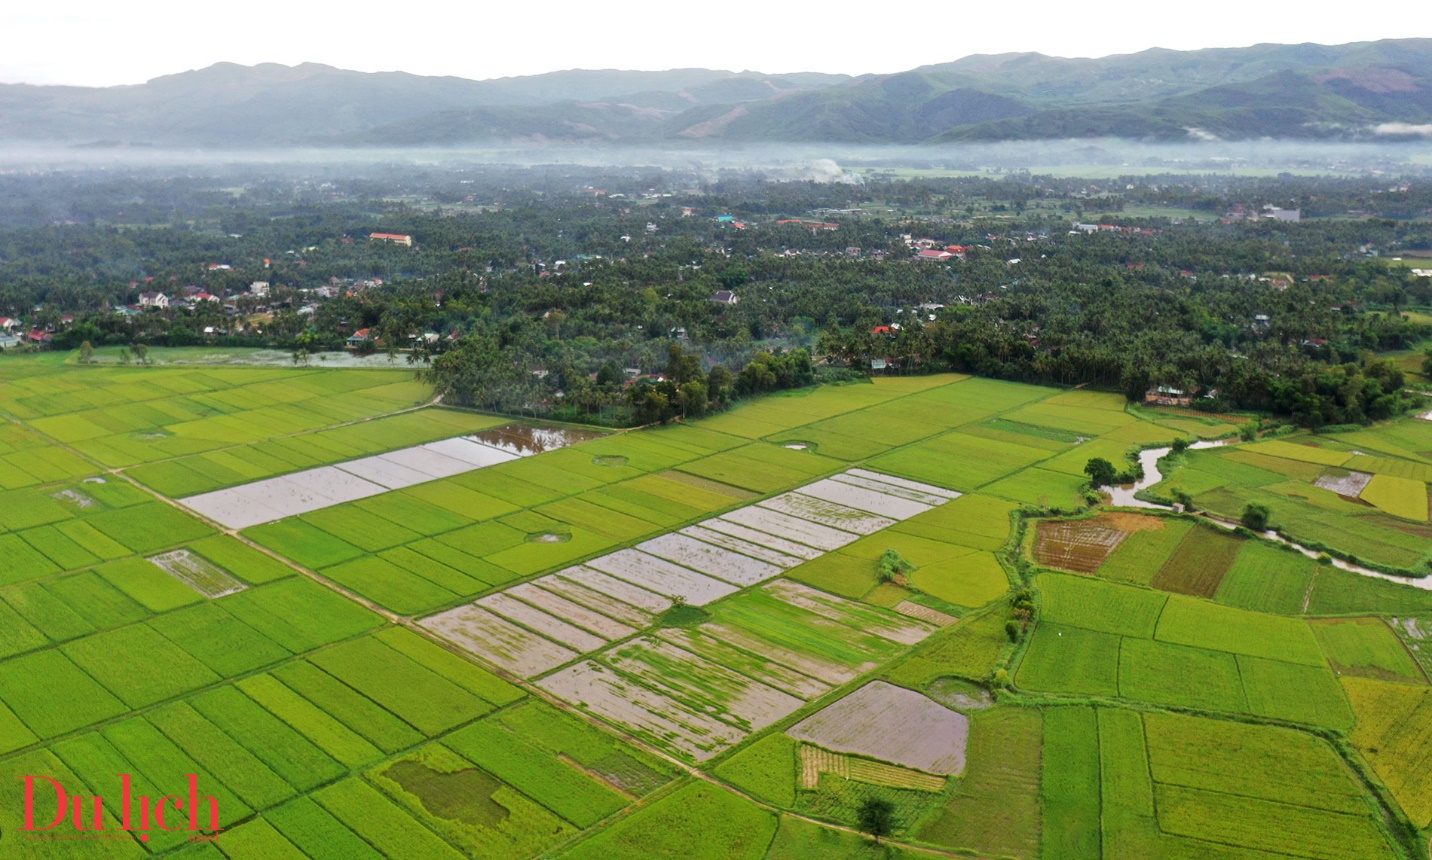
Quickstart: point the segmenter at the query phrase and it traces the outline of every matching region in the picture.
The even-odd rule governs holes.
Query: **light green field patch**
[[[1101,857],[1100,842],[1101,794],[1099,728],[1095,709],[1091,707],[1058,707],[1046,709],[1044,717],[1044,765],[1041,787],[1044,832],[1041,855],[1051,860],[1067,858],[1090,858],[1096,860]]]
[[[1428,485],[1419,480],[1379,474],[1374,476],[1361,493],[1361,499],[1392,515],[1425,523],[1428,519]]]
[[[1046,621],[1121,635],[1152,638],[1168,599],[1166,595],[1155,591],[1114,584],[1083,576],[1055,573],[1043,573],[1036,580],[1043,599],[1043,617]]]
[[[1328,669],[1240,655],[1237,660],[1250,712],[1260,716],[1344,730],[1352,728],[1354,717],[1340,686]]]
[[[291,518],[248,529],[244,532],[245,536],[269,549],[306,567],[317,569],[335,565],[364,554],[363,550],[299,519]]]
[[[956,676],[983,680],[992,670],[1010,644],[1005,629],[1005,623],[1009,616],[1007,603],[1002,602],[986,609],[966,616],[951,628],[935,634],[907,657],[884,673],[883,677],[893,683],[916,689],[923,689],[938,678]]]
[[[1317,562],[1297,552],[1284,550],[1260,541],[1251,540],[1245,542],[1215,595],[1218,602],[1248,610],[1286,615],[1300,615],[1312,584]]]
[[[867,464],[871,469],[968,492],[1046,458],[1049,452],[1036,448],[993,440],[955,432],[924,441],[874,458]]]
[[[1344,466],[1352,455],[1344,451],[1336,450],[1280,440],[1268,440],[1247,445],[1247,449],[1272,456],[1329,466]]]
[[[132,708],[143,707],[221,680],[217,674],[156,631],[144,625],[131,625],[76,641],[61,647],[68,657]]]
[[[1361,455],[1355,455],[1347,464],[1347,468],[1381,475],[1405,478],[1425,483],[1432,482],[1432,463],[1426,462],[1428,451],[1421,454],[1407,452],[1401,455],[1407,459],[1399,459]]]
[[[980,492],[1031,505],[1065,510],[1076,509],[1080,503],[1080,490],[1087,479],[1081,475],[1066,474],[1038,467],[1028,469],[982,487]]]
[[[1121,644],[1119,671],[1119,690],[1122,697],[1166,705],[1199,708],[1237,713],[1246,711],[1247,705],[1234,655],[1147,640],[1127,638]]]
[[[352,505],[341,505],[301,515],[303,521],[367,552],[375,552],[415,540],[424,535]]]
[[[853,599],[860,599],[879,584],[877,565],[871,560],[836,552],[832,552],[788,570],[786,575],[795,580]]]
[[[323,575],[344,587],[352,590],[395,612],[405,615],[414,615],[453,601],[460,595],[381,558],[367,556],[323,569]]]
[[[1426,676],[1393,630],[1378,616],[1355,618],[1309,620],[1309,625],[1325,652],[1334,671],[1341,675],[1349,675],[1418,684],[1427,684]]]
[[[1143,722],[1138,712],[1117,708],[1099,708],[1097,712],[1101,774],[1102,834],[1105,855],[1109,857],[1153,857],[1159,837],[1154,805],[1154,792],[1149,772]]]
[[[778,806],[789,808],[795,803],[797,763],[797,742],[783,733],[778,732],[769,735],[741,750],[718,765],[713,771],[715,775],[760,799]]]
[[[527,795],[580,828],[588,828],[625,806],[627,801],[609,786],[530,743],[498,722],[485,720],[458,730],[444,738],[445,746]]]
[[[1036,628],[1032,641],[1024,655],[1016,677],[1018,686],[1045,692],[1114,696],[1120,693],[1120,636],[1042,621]]]
[[[955,558],[919,566],[910,577],[910,584],[925,593],[955,605],[970,608],[980,607],[999,597],[1009,589],[1009,581],[1004,569],[991,552],[975,552]]]
[[[666,857],[694,860],[763,860],[778,825],[776,815],[713,785],[697,781],[599,832],[560,855],[564,860],[643,860]]]
[[[95,572],[133,599],[153,612],[162,612],[199,602],[206,596],[195,588],[171,575],[152,560],[135,558],[99,566]],[[242,584],[234,582],[240,589]]]
[[[1327,467],[1317,464],[1266,455],[1250,450],[1233,449],[1220,454],[1220,459],[1227,462],[1233,462],[1259,469],[1263,471],[1308,483],[1312,483],[1330,469],[1338,467]]]
[[[282,562],[229,536],[223,535],[192,543],[190,549],[250,584],[262,584],[293,575],[294,571]]]
[[[1306,625],[1299,619],[1268,615],[1224,606],[1180,595],[1171,595],[1160,618],[1155,636],[1162,641],[1320,667],[1324,665],[1322,650]]]

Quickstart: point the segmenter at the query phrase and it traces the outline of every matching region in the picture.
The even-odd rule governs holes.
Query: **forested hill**
[[[769,141],[874,144],[1046,139],[1096,136],[1176,141],[1249,138],[1408,139],[1432,134],[1432,39],[1403,39],[1340,45],[1271,45],[1183,52],[1159,49],[1097,59],[1067,59],[1031,53],[976,56],[890,75],[770,74],[689,69],[656,72],[575,70],[484,81],[390,73],[359,73],[316,64],[241,66],[228,63],[159,78],[141,85],[101,88],[0,85],[0,142],[59,142],[93,146],[193,146],[243,148],[299,145],[402,146],[559,142],[684,147]]]

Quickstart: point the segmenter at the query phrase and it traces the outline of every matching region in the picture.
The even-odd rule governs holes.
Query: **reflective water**
[[[1144,477],[1135,483],[1116,487],[1106,487],[1100,488],[1110,494],[1113,505],[1125,507],[1134,507],[1170,510],[1169,506],[1152,503],[1135,498],[1136,493],[1160,482],[1164,478],[1158,468],[1158,461],[1173,450],[1170,446],[1142,451],[1138,457],[1143,469]],[[1227,440],[1198,441],[1190,445],[1190,449],[1202,449],[1220,447],[1231,443]]]
[[[552,428],[538,427],[515,423],[491,429],[472,435],[467,438],[519,455],[535,454],[602,437],[607,434],[596,431],[556,427]]]

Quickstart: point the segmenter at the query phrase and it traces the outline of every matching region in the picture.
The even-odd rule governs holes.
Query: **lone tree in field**
[[[897,550],[890,548],[884,552],[878,562],[879,575],[881,582],[895,582],[903,585],[903,579],[914,570],[914,565],[902,557]]]
[[[1096,457],[1089,460],[1086,464],[1084,471],[1090,478],[1092,484],[1097,487],[1102,486],[1110,486],[1114,484],[1117,477],[1117,473],[1113,464],[1103,458]]]
[[[1262,532],[1268,529],[1271,516],[1271,511],[1268,506],[1257,502],[1249,502],[1242,513],[1241,520],[1242,524],[1252,530]]]
[[[894,819],[894,806],[890,801],[880,798],[868,798],[858,807],[857,816],[860,829],[873,837],[877,844],[882,836],[888,836],[893,829]]]

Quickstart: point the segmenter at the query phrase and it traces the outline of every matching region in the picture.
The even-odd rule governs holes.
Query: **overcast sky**
[[[1159,47],[1178,49],[1244,46],[1261,42],[1314,42],[1328,44],[1430,34],[1411,32],[1413,3],[1367,0],[1355,4],[1356,14],[1330,14],[1319,4],[1281,0],[1219,0],[1150,4],[1038,0],[950,4],[743,0],[697,3],[648,0],[431,3],[423,1],[311,3],[300,0],[249,0],[243,3],[207,3],[190,0],[49,0],[11,4],[0,16],[0,82],[99,85],[130,84],[223,61],[247,64],[316,62],[363,71],[393,70],[481,79],[575,68],[659,69],[692,67],[775,72],[814,71],[856,74],[893,72],[979,53],[1034,51],[1063,56],[1095,57]]]

